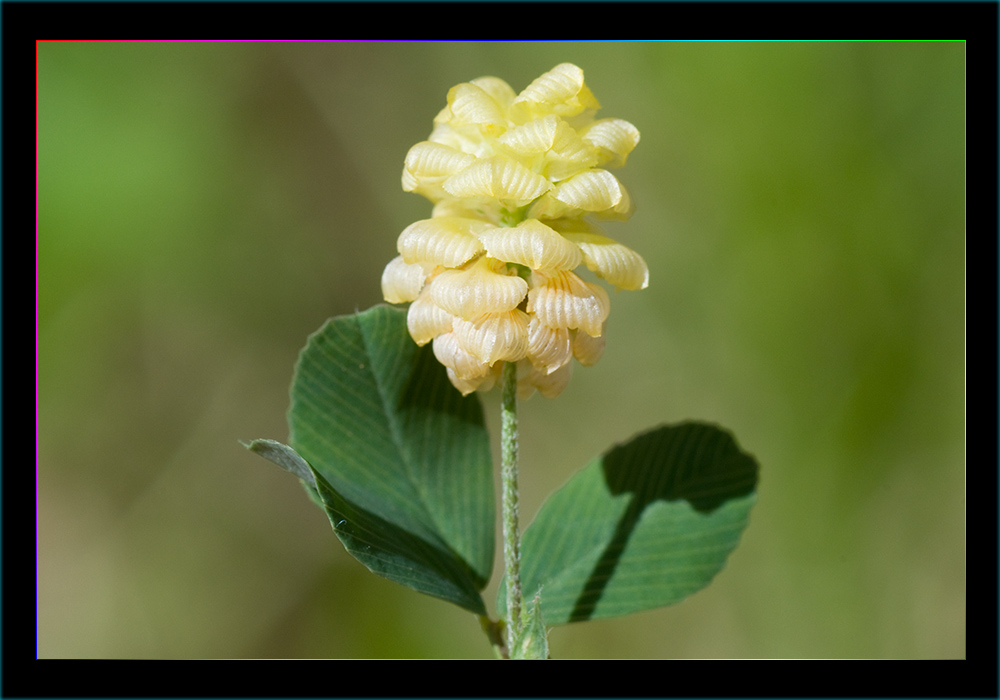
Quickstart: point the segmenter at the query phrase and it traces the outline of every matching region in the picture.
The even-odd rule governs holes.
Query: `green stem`
[[[501,425],[501,467],[503,544],[506,573],[507,615],[507,640],[508,646],[521,635],[523,623],[522,618],[522,594],[520,580],[520,537],[518,521],[518,489],[517,485],[518,463],[517,382],[517,363],[507,362],[503,366],[502,381]]]

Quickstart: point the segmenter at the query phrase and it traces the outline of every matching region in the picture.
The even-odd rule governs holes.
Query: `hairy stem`
[[[507,362],[503,366],[501,416],[501,467],[503,544],[506,575],[507,615],[507,633],[508,645],[522,633],[522,594],[520,580],[520,535],[518,521],[518,488],[517,484],[518,468],[517,379],[516,363]]]

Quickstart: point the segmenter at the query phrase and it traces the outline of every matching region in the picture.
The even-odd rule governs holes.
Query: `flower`
[[[594,119],[600,105],[584,82],[583,70],[566,62],[539,77],[519,94],[500,78],[484,77],[452,87],[428,139],[413,146],[405,156],[402,189],[423,195],[434,204],[431,218],[412,223],[397,238],[398,255],[386,267],[381,280],[384,298],[391,303],[410,303],[407,316],[409,332],[417,344],[431,343],[436,357],[446,367],[450,380],[464,394],[494,386],[504,362],[518,363],[518,395],[557,396],[569,382],[573,358],[586,367],[597,362],[604,348],[610,296],[600,284],[586,281],[573,271],[582,265],[618,289],[638,290],[648,286],[648,267],[638,253],[612,239],[586,217],[626,220],[634,208],[629,194],[609,169],[622,167],[639,140],[639,131],[624,119]]]

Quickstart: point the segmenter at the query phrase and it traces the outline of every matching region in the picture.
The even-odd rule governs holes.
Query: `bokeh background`
[[[562,61],[580,64],[606,115],[631,120],[643,140],[619,174],[638,204],[635,216],[610,234],[644,254],[652,274],[648,290],[613,294],[607,353],[595,369],[578,369],[569,388],[555,402],[536,397],[522,404],[522,520],[528,524],[545,496],[606,447],[654,425],[693,418],[725,425],[762,465],[759,500],[742,543],[711,586],[672,608],[552,630],[549,643],[556,657],[839,658],[964,657],[965,515],[965,46],[962,42],[676,43],[561,42],[335,43],[40,42],[37,46],[38,103],[37,476],[38,657],[491,657],[485,637],[471,614],[375,577],[348,556],[295,479],[245,450],[239,440],[286,437],[287,389],[298,350],[325,319],[380,303],[379,277],[404,226],[429,214],[429,203],[400,189],[401,162],[409,146],[425,138],[450,86],[483,75],[501,76],[517,90]],[[492,426],[498,417],[496,393],[482,397]]]

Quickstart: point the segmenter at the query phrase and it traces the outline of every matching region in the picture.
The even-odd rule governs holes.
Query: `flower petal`
[[[412,339],[421,347],[438,336],[452,331],[455,317],[433,303],[429,293],[426,289],[410,305],[407,311],[407,326]]]
[[[435,356],[442,364],[451,369],[458,378],[466,380],[482,377],[490,371],[490,367],[463,349],[452,331],[433,338],[432,346]]]
[[[624,166],[628,155],[636,146],[640,139],[640,134],[637,128],[629,122],[621,119],[611,118],[596,121],[584,130],[582,138],[596,147],[602,155],[600,163],[603,167],[614,168]]]
[[[405,157],[402,181],[404,191],[415,192],[434,198],[442,196],[443,192],[440,186],[445,179],[469,166],[475,161],[475,157],[450,146],[429,141],[425,141],[412,146]]]
[[[583,70],[571,63],[562,63],[533,81],[513,100],[512,109],[520,107],[528,114],[540,115],[548,113],[563,116],[575,116],[587,110],[596,111],[601,106],[585,84]]]
[[[559,117],[550,114],[507,130],[498,140],[502,147],[526,165],[532,165],[550,180],[557,181],[565,179],[572,175],[597,165],[599,158],[598,149],[592,144],[582,139],[571,126]]]
[[[597,363],[603,354],[606,343],[606,336],[603,332],[600,336],[595,337],[585,332],[576,332],[573,337],[572,346],[573,355],[581,365],[588,366],[592,366]]]
[[[475,124],[487,133],[495,133],[506,129],[507,122],[504,109],[500,106],[490,93],[474,83],[462,83],[451,88],[448,94],[448,107],[451,115],[448,121],[454,125]]]
[[[403,303],[412,301],[418,297],[428,275],[424,267],[418,264],[407,264],[401,256],[396,256],[386,266],[381,277],[381,287],[384,299],[390,303]]]
[[[582,261],[582,254],[579,248],[550,227],[535,219],[529,219],[512,228],[499,227],[487,230],[479,234],[479,238],[489,256],[507,262],[517,263],[533,270],[549,271],[575,269]]]
[[[648,286],[649,276],[648,267],[642,257],[635,251],[610,238],[598,234],[566,232],[563,235],[578,246],[582,252],[584,262],[590,270],[617,287],[628,290],[644,289]]]
[[[476,159],[472,156],[461,152],[449,146],[424,140],[410,148],[404,160],[405,167],[418,177],[427,177],[448,176],[456,173],[467,167]]]
[[[528,314],[516,308],[509,311],[495,314],[485,314],[473,320],[455,319],[453,332],[460,346],[481,361],[491,365],[498,361],[516,361],[525,357],[528,347]]]
[[[491,224],[480,220],[457,217],[438,217],[416,222],[404,229],[397,241],[397,249],[406,263],[430,263],[452,268],[459,267],[483,251],[483,246],[476,234],[495,227]]]
[[[507,82],[499,78],[491,76],[484,76],[470,81],[471,84],[475,85],[485,91],[497,104],[502,109],[506,110],[516,97],[516,93]]]
[[[552,187],[549,181],[541,175],[532,171],[510,158],[500,156],[479,160],[461,172],[446,179],[442,184],[444,190],[454,197],[487,197],[501,200],[515,207],[523,206],[542,195]]]
[[[548,151],[553,145],[560,120],[554,115],[548,115],[541,118],[532,120],[522,125],[514,127],[508,130],[497,140],[512,153],[522,156],[536,155]]]
[[[546,398],[555,398],[567,387],[572,375],[572,363],[568,363],[550,373],[540,371],[529,364],[522,375],[522,367],[519,363],[518,398],[523,400],[529,398],[536,390]]]
[[[616,177],[606,170],[589,170],[578,174],[560,183],[550,194],[553,198],[572,207],[590,212],[602,211],[617,206],[623,197],[623,189]]]
[[[616,177],[606,170],[594,169],[579,173],[559,183],[536,202],[528,211],[529,216],[539,218],[555,218],[592,213],[609,218],[628,218],[632,210],[630,197]]]
[[[487,391],[493,387],[500,378],[500,373],[503,363],[498,363],[485,374],[481,376],[469,379],[460,378],[451,367],[446,367],[446,372],[450,381],[464,396],[474,391]]]
[[[532,274],[532,287],[528,294],[528,312],[536,315],[540,322],[552,328],[578,328],[595,337],[602,334],[602,327],[610,309],[610,301],[604,289],[595,284],[586,283],[572,272],[562,271],[551,274],[537,273]]]
[[[532,317],[528,326],[528,342],[527,357],[535,368],[546,374],[553,372],[569,362],[573,358],[571,332],[565,328],[551,328],[540,322],[537,317]],[[586,333],[581,335],[589,337]]]
[[[432,280],[429,286],[430,294],[434,303],[453,315],[470,321],[485,313],[499,313],[516,308],[524,298],[528,287],[527,283],[519,277],[505,273],[505,263],[483,256],[463,269],[443,271]]]

